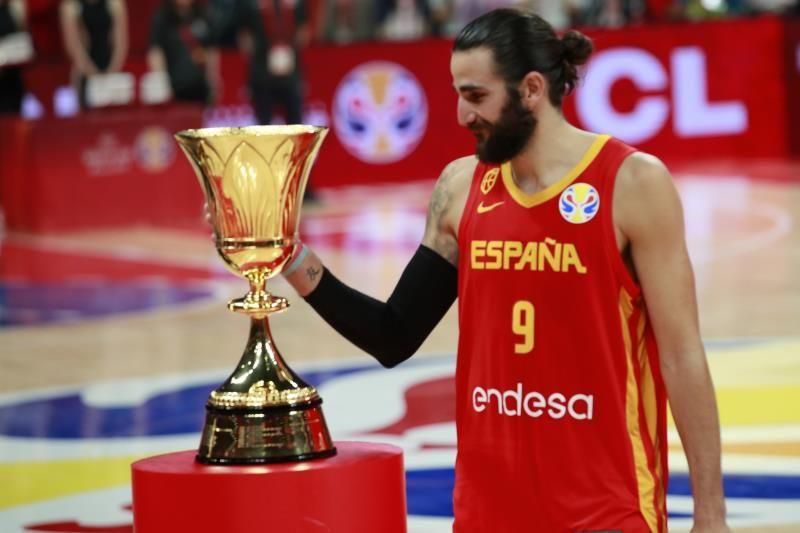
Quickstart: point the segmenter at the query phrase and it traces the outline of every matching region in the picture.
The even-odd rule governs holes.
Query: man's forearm
[[[302,248],[284,272],[285,278],[325,321],[338,332],[387,367],[395,366],[413,355],[452,305],[457,293],[457,269],[438,253],[423,245],[419,247],[406,266],[388,301],[384,302],[371,297],[343,283],[324,267],[318,257],[306,247]]]
[[[714,390],[702,348],[699,353],[668,358],[672,363],[662,365],[662,371],[667,390],[672,412],[683,446],[689,467],[695,508],[694,513],[696,525],[724,520],[725,506],[722,484],[720,430],[718,414]]]

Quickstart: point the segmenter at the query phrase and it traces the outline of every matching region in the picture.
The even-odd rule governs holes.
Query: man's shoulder
[[[451,186],[468,185],[471,181],[478,163],[478,159],[473,155],[458,158],[450,162],[443,170],[439,178],[439,183],[446,183]]]
[[[617,176],[614,194],[614,219],[624,234],[632,241],[654,231],[662,231],[666,229],[657,227],[672,225],[681,210],[679,196],[671,175],[663,162],[653,155],[641,152],[637,152],[628,156],[621,166]]]
[[[636,196],[657,194],[666,187],[673,188],[672,177],[667,167],[659,158],[646,152],[636,151],[627,157],[622,163],[617,174],[616,184],[617,194],[624,196]]]

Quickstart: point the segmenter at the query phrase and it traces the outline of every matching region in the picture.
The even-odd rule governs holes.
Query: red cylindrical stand
[[[177,452],[144,459],[132,464],[134,529],[136,533],[190,532],[239,533],[267,532],[318,533],[406,533],[405,483],[401,449],[390,445],[358,442],[335,442],[339,454],[331,458],[296,463],[250,466],[212,466],[195,463],[196,451]]]

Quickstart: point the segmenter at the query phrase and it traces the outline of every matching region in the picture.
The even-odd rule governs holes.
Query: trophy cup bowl
[[[239,364],[229,378],[211,394],[206,405],[206,418],[196,461],[209,464],[253,464],[296,461],[332,456],[336,453],[321,408],[322,401],[315,388],[308,385],[288,367],[276,347],[269,330],[268,315],[287,309],[289,303],[285,298],[273,295],[266,288],[267,280],[281,272],[293,255],[296,245],[300,211],[309,173],[327,131],[321,127],[292,125],[288,126],[258,126],[239,128],[210,128],[180,131],[174,136],[192,164],[205,196],[216,249],[230,271],[248,280],[251,289],[244,297],[232,300],[227,304],[230,310],[250,316],[251,324],[249,339]]]

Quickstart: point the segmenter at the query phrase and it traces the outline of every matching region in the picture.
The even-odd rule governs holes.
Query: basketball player
[[[491,12],[466,25],[455,41],[450,67],[458,99],[458,121],[476,135],[478,156],[458,159],[444,169],[431,198],[424,238],[387,303],[379,302],[343,284],[304,245],[288,267],[285,277],[331,326],[390,368],[412,355],[458,296],[460,332],[456,376],[458,450],[454,494],[455,532],[666,532],[667,397],[688,459],[694,499],[694,533],[727,532],[721,479],[719,426],[715,397],[699,332],[693,275],[686,249],[681,204],[669,173],[661,162],[610,137],[576,129],[565,120],[561,110],[562,99],[576,85],[577,69],[591,54],[591,41],[574,30],[559,38],[547,22],[535,15],[504,9]]]

